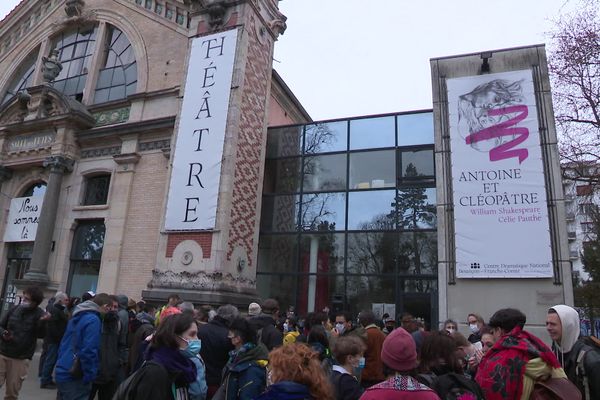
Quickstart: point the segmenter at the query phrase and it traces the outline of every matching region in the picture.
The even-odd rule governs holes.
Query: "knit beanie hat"
[[[251,316],[255,316],[260,314],[261,312],[261,306],[258,304],[254,302],[252,303],[250,303],[248,309],[248,315]]]
[[[381,359],[388,367],[396,371],[409,371],[413,369],[417,366],[417,360],[416,345],[414,340],[410,334],[403,328],[397,328],[388,335],[384,341],[381,353]]]

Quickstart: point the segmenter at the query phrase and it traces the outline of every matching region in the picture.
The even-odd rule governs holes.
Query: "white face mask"
[[[344,333],[345,329],[345,325],[342,323],[336,323],[335,327],[339,334],[342,335]]]
[[[478,328],[477,324],[470,324],[469,327],[470,331],[474,334],[477,334],[479,332],[479,328]]]

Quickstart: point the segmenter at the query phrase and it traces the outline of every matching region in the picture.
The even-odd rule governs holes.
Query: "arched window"
[[[54,88],[75,99],[81,101],[83,96],[83,92],[86,82],[89,65],[94,48],[97,30],[96,27],[79,28],[75,31],[62,32],[55,41],[54,48],[59,50],[59,59],[62,64],[63,69],[53,83]]]
[[[41,196],[45,196],[44,195],[46,191],[46,183],[42,182],[38,182],[28,187],[23,193],[21,197]]]
[[[109,101],[122,99],[131,94],[135,93],[137,84],[137,66],[134,52],[131,44],[124,33],[114,26],[109,26],[104,54],[104,58],[100,70],[95,92],[94,103],[100,103]]]
[[[83,293],[90,290],[96,291],[104,242],[105,230],[104,220],[88,220],[79,222],[74,235],[72,244],[70,260],[71,264],[70,275],[68,287],[70,293]]]
[[[3,98],[2,103],[3,104],[13,97],[15,95],[21,91],[31,86],[33,78],[37,56],[37,51],[34,54],[28,57],[24,63],[20,65],[13,77],[9,86]]]

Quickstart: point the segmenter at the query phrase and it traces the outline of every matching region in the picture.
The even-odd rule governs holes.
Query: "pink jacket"
[[[382,399],[391,400],[440,400],[439,396],[430,388],[420,383],[415,379],[409,376],[398,375],[398,376],[389,379],[367,389],[360,398],[360,400],[378,400]]]

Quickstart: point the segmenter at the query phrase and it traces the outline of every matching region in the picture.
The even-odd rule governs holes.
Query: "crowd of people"
[[[39,339],[43,337],[43,350],[38,373],[41,389],[57,389],[60,400],[206,400],[269,400],[448,399],[538,399],[543,398],[600,399],[600,348],[593,337],[580,337],[579,316],[576,310],[566,305],[557,305],[547,310],[546,329],[552,341],[551,347],[525,329],[526,317],[520,310],[508,308],[497,310],[487,322],[478,314],[469,314],[466,320],[471,333],[467,338],[459,332],[459,324],[454,320],[446,320],[439,330],[427,330],[422,321],[405,312],[396,319],[385,314],[381,319],[370,310],[361,311],[356,317],[345,311],[309,313],[301,318],[291,308],[281,313],[276,299],[266,299],[260,304],[252,303],[241,312],[235,305],[223,305],[215,309],[190,303],[173,294],[165,305],[159,308],[121,296],[86,292],[78,302],[59,291],[48,301],[45,312],[40,306],[44,300],[42,289],[31,286],[24,290],[21,304],[10,309],[0,322],[0,385],[5,386],[5,400],[17,399]]]

